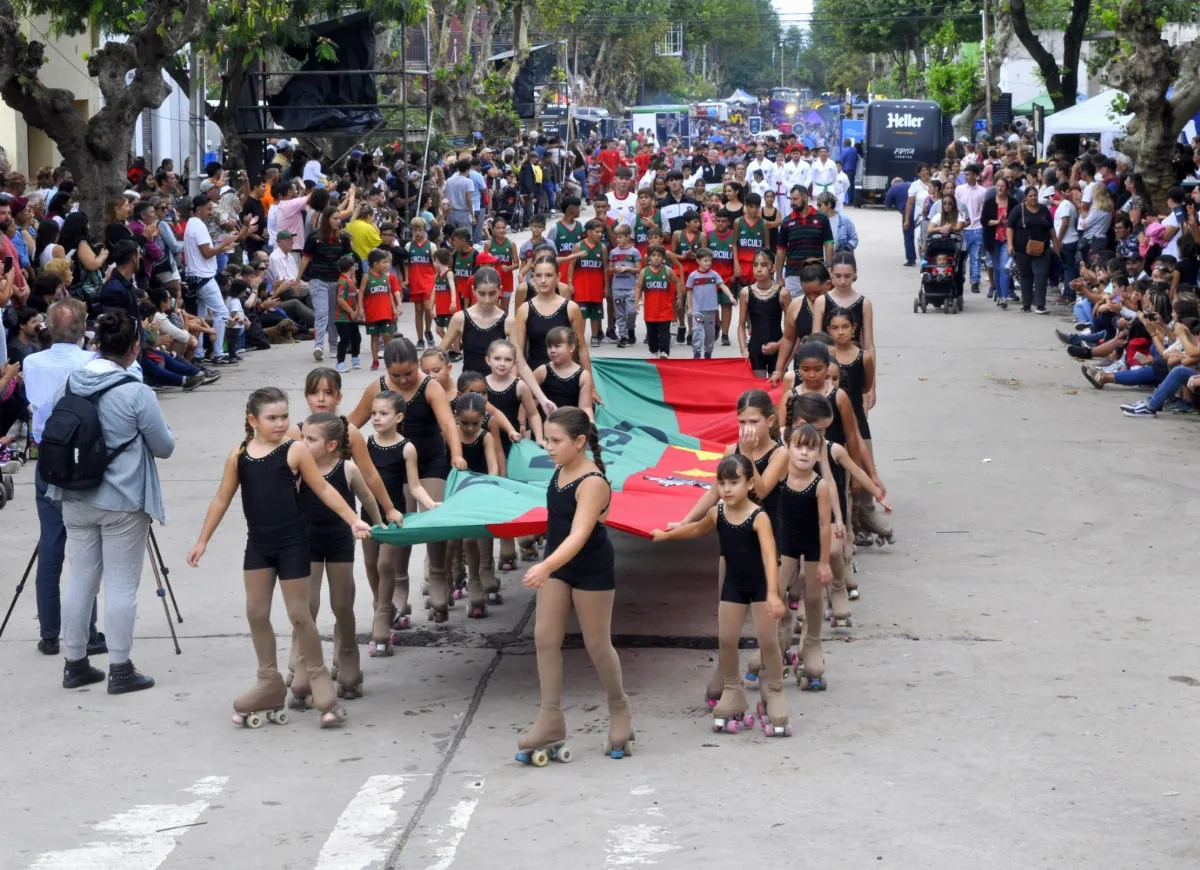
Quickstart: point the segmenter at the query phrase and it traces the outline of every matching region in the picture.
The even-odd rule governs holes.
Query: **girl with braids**
[[[346,711],[338,706],[334,684],[324,664],[320,637],[310,610],[308,581],[311,569],[307,534],[294,479],[298,474],[323,503],[349,525],[356,538],[366,538],[371,530],[321,474],[310,452],[301,443],[286,437],[289,429],[287,394],[276,387],[254,390],[246,405],[246,439],[227,456],[221,484],[207,512],[199,538],[186,557],[189,565],[196,568],[239,487],[248,534],[244,559],[244,580],[247,596],[247,616],[258,661],[257,683],[234,701],[234,724],[259,727],[258,713],[265,710],[269,721],[286,722],[286,714],[281,715],[287,691],[276,665],[276,636],[269,617],[275,583],[279,580],[287,612],[300,646],[322,728],[343,722]]]
[[[328,576],[330,605],[335,617],[335,631],[337,671],[334,675],[339,697],[352,699],[362,695],[362,680],[356,636],[354,609],[355,589],[353,572],[356,546],[354,536],[338,516],[326,506],[311,487],[301,481],[298,497],[307,532],[311,571],[309,578],[310,592],[315,589],[318,602],[322,575]],[[381,519],[378,507],[351,456],[347,429],[344,419],[329,413],[316,413],[309,417],[303,430],[303,443],[312,455],[318,471],[353,510],[356,496],[363,503],[364,519],[380,526]]]
[[[528,568],[523,584],[536,590],[535,640],[541,696],[540,713],[533,728],[519,737],[517,760],[543,767],[551,757],[568,762],[571,752],[566,747],[566,726],[562,710],[562,643],[572,608],[576,614],[588,653],[607,693],[610,721],[604,752],[614,759],[633,753],[634,741],[629,701],[624,691],[620,661],[611,641],[611,620],[615,589],[614,551],[603,521],[611,502],[611,488],[606,480],[597,431],[589,417],[579,408],[558,408],[546,420],[547,451],[557,467],[547,489],[547,538],[543,561]]]
[[[528,384],[540,406],[548,413],[554,409],[553,403],[547,398],[532,372],[550,361],[546,342],[550,331],[557,327],[569,327],[578,336],[585,335],[583,317],[578,304],[558,296],[558,267],[556,255],[552,251],[539,252],[535,256],[531,274],[536,294],[516,309],[511,337],[517,349],[517,371],[521,378]],[[585,343],[578,347],[579,364],[592,375],[589,351]],[[593,383],[593,402],[598,401]]]
[[[455,409],[456,421],[462,443],[463,455],[471,472],[496,476],[500,471],[498,442],[487,429],[487,405],[483,395],[475,392],[464,392],[457,400]],[[487,603],[500,604],[503,600],[499,592],[499,583],[494,574],[492,558],[492,537],[484,537],[453,542],[461,552],[466,569],[466,591],[469,603],[468,618],[485,618],[488,614]]]
[[[395,506],[369,454],[366,440],[357,426],[350,424],[345,417],[338,414],[342,393],[341,374],[329,367],[318,367],[311,370],[305,380],[304,393],[311,414],[335,414],[346,427],[350,456],[372,496],[372,501],[379,504],[380,515],[383,522],[402,522],[404,503]],[[300,648],[293,632],[290,660],[286,684],[292,688],[294,697],[304,699],[310,695],[305,669],[299,666]],[[314,621],[318,614],[321,600],[320,575],[316,574],[310,589],[310,608]],[[336,680],[339,676],[339,652],[343,645],[338,625],[335,621],[334,651],[331,672]],[[298,423],[289,428],[287,438],[302,442],[302,424]],[[374,569],[374,561],[367,559],[368,576]],[[364,550],[374,542],[369,539],[364,542]]]
[[[368,440],[368,451],[394,501],[406,504],[406,492],[423,510],[431,510],[437,506],[420,481],[419,452],[412,442],[399,434],[407,404],[399,393],[385,391],[378,394],[373,401],[371,416],[373,434]],[[408,614],[412,612],[408,602],[407,571],[404,572],[403,588],[398,588],[400,571],[396,565],[401,556],[400,548],[377,543],[373,539],[364,541],[364,554],[374,605],[371,640],[368,647],[369,656],[391,656],[395,639],[392,628],[409,628]]]
[[[442,501],[450,466],[465,470],[458,433],[445,392],[437,382],[419,370],[417,352],[412,342],[405,337],[397,337],[387,344],[384,357],[386,374],[368,384],[358,404],[347,419],[356,426],[362,426],[372,416],[375,398],[382,392],[398,393],[406,403],[401,432],[417,448],[418,480],[433,502]],[[438,624],[447,622],[450,596],[447,574],[446,542],[431,542],[426,545],[429,567],[427,580],[430,590],[430,618]],[[407,577],[411,547],[401,547],[393,564],[397,577]],[[410,485],[406,490],[406,511],[416,511],[417,502]],[[401,614],[406,605],[405,601],[396,603]]]
[[[792,300],[784,316],[783,335],[779,342],[776,364],[770,376],[772,385],[779,385],[793,364],[792,355],[796,347],[812,334],[823,321],[827,293],[832,286],[830,273],[820,260],[808,260],[799,271],[803,297]]]
[[[693,539],[717,531],[724,568],[718,611],[719,663],[723,689],[713,709],[713,730],[737,733],[743,723],[752,728],[755,717],[745,715],[748,708],[740,677],[738,647],[747,609],[753,617],[758,642],[767,663],[767,679],[760,683],[761,698],[757,711],[768,736],[791,736],[786,701],[783,695],[782,653],[778,645],[777,627],[787,612],[779,595],[775,537],[771,516],[754,502],[755,466],[746,455],[739,452],[725,456],[717,466],[714,490],[719,502],[708,509],[698,521],[690,522],[668,531],[653,530],[653,541]]]
[[[736,407],[739,430],[739,441],[725,448],[725,456],[743,455],[750,461],[755,495],[778,535],[779,482],[786,472],[787,456],[781,442],[775,407],[768,393],[762,390],[748,390],[739,397]],[[710,512],[720,497],[716,486],[705,492],[681,522],[667,524],[671,532],[684,525],[698,522]],[[710,707],[715,707],[723,692],[726,677],[719,662],[706,687],[706,701]],[[718,592],[720,597],[724,588],[727,566],[723,555],[718,562]],[[787,638],[781,625],[778,641],[786,649]],[[789,675],[791,662],[782,660],[784,667],[782,680]],[[751,672],[756,674],[761,667],[752,665]],[[786,587],[787,577],[781,578]]]

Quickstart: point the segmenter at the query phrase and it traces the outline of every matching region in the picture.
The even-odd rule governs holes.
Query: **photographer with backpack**
[[[54,407],[45,423],[39,447],[38,474],[49,486],[46,497],[61,506],[71,570],[62,605],[66,661],[63,688],[76,688],[104,680],[104,673],[89,664],[87,620],[102,580],[105,585],[105,621],[109,657],[108,694],[120,694],[153,687],[154,680],[138,672],[129,657],[133,639],[137,595],[151,520],[166,521],[155,458],[169,458],[176,444],[152,390],[127,370],[139,357],[141,333],[139,323],[122,310],[103,313],[95,324],[98,356],[71,373],[57,393]]]

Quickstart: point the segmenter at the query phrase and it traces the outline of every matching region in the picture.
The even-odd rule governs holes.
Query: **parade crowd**
[[[429,158],[397,148],[353,151],[337,160],[291,139],[272,142],[261,174],[210,162],[194,198],[183,191],[191,166],[130,164],[127,191],[89,217],[66,167],[46,168],[33,181],[5,170],[0,208],[5,367],[0,372],[0,460],[9,474],[36,457],[38,650],[66,657],[63,684],[70,689],[106,679],[88,659],[108,653],[110,694],[154,686],[131,662],[136,595],[151,521],[166,518],[155,464],[175,445],[154,393],[194,391],[276,345],[310,341],[315,367],[303,386],[310,414],[293,419],[281,388],[255,389],[246,405],[246,439],[229,451],[221,484],[187,560],[195,567],[239,489],[249,532],[243,565],[258,678],[234,703],[236,724],[286,720],[287,686],[296,710],[316,706],[322,727],[340,724],[364,685],[354,624],[354,565],[361,550],[373,600],[369,656],[391,656],[398,632],[410,627],[409,549],[374,542],[370,527],[440,506],[450,468],[503,476],[512,443],[529,438],[546,448],[557,469],[548,489],[546,541],[485,539],[428,543],[423,597],[432,623],[443,624],[459,594],[475,619],[504,602],[498,575],[529,562],[523,581],[540,596],[535,634],[543,706],[517,757],[535,764],[565,754],[560,644],[574,609],[612,714],[607,753],[631,752],[635,733],[610,628],[617,566],[603,522],[611,498],[597,437],[591,355],[607,343],[645,347],[650,358],[712,358],[716,346],[737,347],[755,375],[784,389],[778,405],[762,390],[747,390],[732,409],[741,434],[717,467],[716,484],[655,540],[718,534],[721,540],[720,664],[706,690],[716,728],[733,731],[754,721],[742,689],[736,639],[749,610],[761,645],[746,678],[763,693],[757,715],[771,736],[791,735],[782,681],[792,672],[803,689],[826,688],[821,625],[849,626],[855,548],[892,540],[886,491],[874,465],[868,414],[877,402],[873,308],[856,286],[858,231],[847,207],[859,154],[848,139],[835,155],[789,134],[759,139],[727,129],[716,143],[657,142],[641,130],[565,143],[552,136],[486,143]],[[1194,195],[1174,186],[1159,205],[1128,160],[1103,157],[1087,142],[1080,157],[1036,160],[1027,135],[1006,129],[980,143],[953,142],[942,163],[893,182],[884,202],[901,213],[907,265],[917,265],[929,237],[961,236],[969,286],[1006,307],[1019,285],[1022,311],[1072,311],[1077,330],[1057,333],[1092,385],[1156,386],[1150,398],[1124,406],[1129,416],[1153,416],[1164,408],[1195,414],[1198,241]],[[331,667],[327,669],[309,592],[327,580],[337,627]],[[278,581],[293,630],[287,680],[278,664],[269,607]],[[89,471],[65,450],[93,418],[111,455]],[[365,365],[375,376],[348,413],[341,412],[342,374]],[[105,634],[97,630],[96,591],[105,585]],[[1180,151],[1181,180],[1197,172],[1191,149]],[[399,317],[410,304],[415,328],[402,336]],[[71,568],[60,606],[60,577],[67,554]]]

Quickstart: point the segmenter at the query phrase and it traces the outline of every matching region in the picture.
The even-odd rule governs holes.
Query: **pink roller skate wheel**
[[[752,714],[744,717],[743,724],[748,728],[753,728],[755,724],[755,718]]]
[[[730,734],[737,734],[740,730],[740,726],[737,720],[731,718],[726,725],[726,731]]]
[[[717,700],[713,699],[706,699],[706,704],[711,708],[715,708],[718,702]]]
[[[787,737],[791,737],[793,734],[793,730],[791,724],[785,725],[784,734]]]

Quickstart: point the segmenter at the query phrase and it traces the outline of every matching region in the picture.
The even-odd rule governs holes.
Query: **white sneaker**
[[[341,373],[344,373],[348,371],[347,365],[343,362],[336,363],[336,370]]]
[[[313,357],[315,361],[319,362],[323,360],[323,350],[319,347],[313,351]]]

